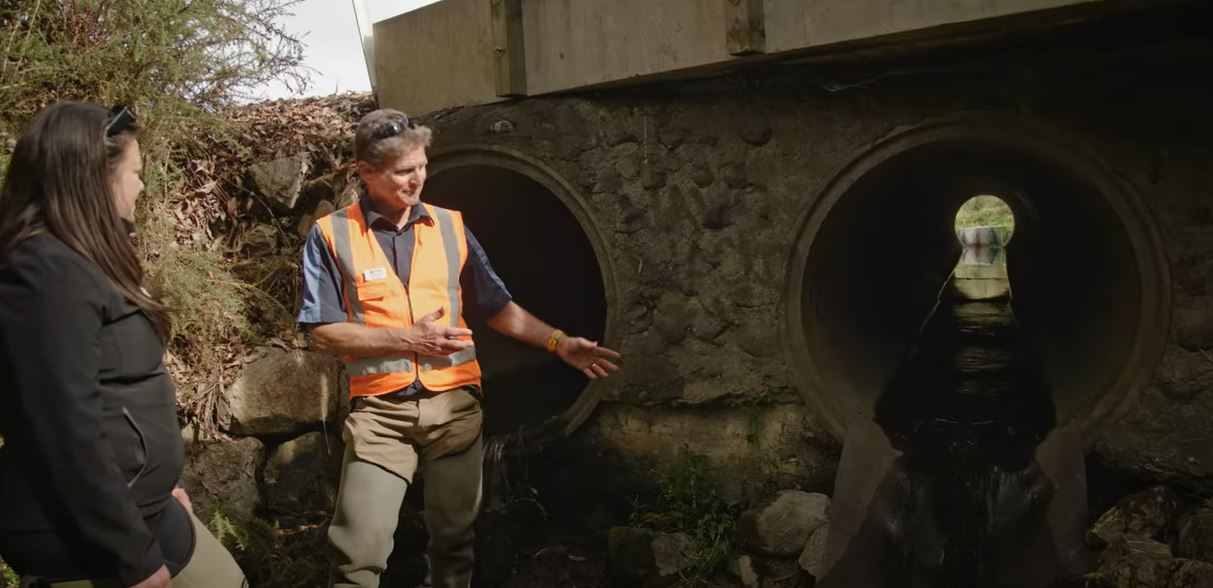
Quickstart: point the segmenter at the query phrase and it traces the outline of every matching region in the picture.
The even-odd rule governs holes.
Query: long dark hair
[[[0,195],[0,264],[14,247],[27,238],[45,232],[55,236],[76,252],[95,263],[118,291],[147,314],[163,338],[167,339],[171,328],[168,309],[143,290],[144,271],[111,194],[110,174],[127,146],[134,140],[135,126],[131,126],[112,136],[107,136],[105,128],[110,115],[108,110],[98,105],[78,102],[62,102],[43,110],[31,123],[17,142]]]

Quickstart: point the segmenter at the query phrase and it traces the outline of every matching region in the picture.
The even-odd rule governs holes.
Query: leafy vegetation
[[[169,364],[186,398],[200,390],[221,390],[222,364],[232,363],[232,347],[252,335],[249,313],[265,295],[232,271],[233,244],[227,233],[241,222],[221,191],[201,189],[194,182],[201,174],[191,153],[217,143],[233,153],[245,149],[236,140],[247,134],[245,125],[232,119],[227,110],[255,97],[258,88],[275,79],[296,90],[307,81],[299,65],[304,47],[278,24],[298,0],[126,0],[118,3],[87,0],[17,0],[0,3],[0,47],[5,52],[0,67],[0,146],[0,170],[6,167],[14,142],[25,123],[46,106],[62,100],[86,100],[105,105],[128,104],[138,115],[147,187],[137,213],[142,252],[150,275],[149,288],[173,307],[175,324]],[[232,213],[225,216],[203,212],[217,210]]]
[[[0,560],[0,588],[16,588],[19,586],[20,578],[7,564]]]
[[[963,204],[957,214],[955,223],[956,229],[986,226],[1002,226],[1009,227],[1013,232],[1014,226],[1014,217],[1012,211],[1005,201],[993,195],[981,195],[970,199]]]
[[[326,583],[329,559],[322,554],[325,548],[322,525],[314,525],[288,533],[253,515],[234,511],[229,512],[220,508],[215,511],[208,522],[208,526],[219,540],[233,555],[252,586],[263,588],[297,588],[303,586],[320,586]]]
[[[632,525],[663,531],[683,532],[694,538],[697,548],[694,556],[695,565],[692,571],[681,579],[678,585],[689,588],[704,585],[709,577],[724,566],[734,552],[734,532],[739,509],[719,495],[709,479],[707,458],[701,455],[688,454],[664,470],[655,472],[657,495],[655,504],[638,508],[633,516]]]

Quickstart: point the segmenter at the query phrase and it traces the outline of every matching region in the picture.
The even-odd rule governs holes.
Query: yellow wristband
[[[558,340],[566,334],[561,329],[555,329],[552,333],[547,341],[547,345],[546,346],[549,353],[555,353]]]

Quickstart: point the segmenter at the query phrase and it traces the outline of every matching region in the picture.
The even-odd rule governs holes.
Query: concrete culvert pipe
[[[610,270],[600,260],[601,246],[577,197],[551,173],[516,156],[491,151],[465,150],[434,154],[423,198],[426,202],[461,211],[466,222],[516,301],[541,319],[570,333],[602,342],[609,339]],[[546,436],[568,434],[590,414],[605,382],[591,385],[586,377],[543,350],[529,347],[494,332],[484,323],[471,322],[484,376],[486,419],[486,436],[518,432],[526,427],[528,433]]]
[[[889,377],[915,338],[961,252],[953,225],[958,207],[979,193],[997,195],[1013,209],[1016,231],[1006,250],[1013,309],[1052,387],[1058,423],[1074,423],[1087,436],[1147,384],[1168,332],[1170,280],[1157,233],[1145,207],[1123,183],[1084,151],[1030,125],[975,119],[931,125],[894,136],[859,159],[836,179],[805,214],[792,257],[785,301],[788,354],[807,401],[819,410],[830,429],[841,438],[850,419],[867,418]]]

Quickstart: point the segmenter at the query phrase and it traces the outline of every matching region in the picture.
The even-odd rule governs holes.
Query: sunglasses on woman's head
[[[136,120],[134,114],[125,106],[116,106],[111,109],[105,127],[105,134],[107,138],[112,137],[133,127]]]
[[[399,135],[407,129],[412,129],[417,127],[416,121],[412,120],[406,115],[401,114],[387,122],[372,134],[373,140],[381,140]]]

